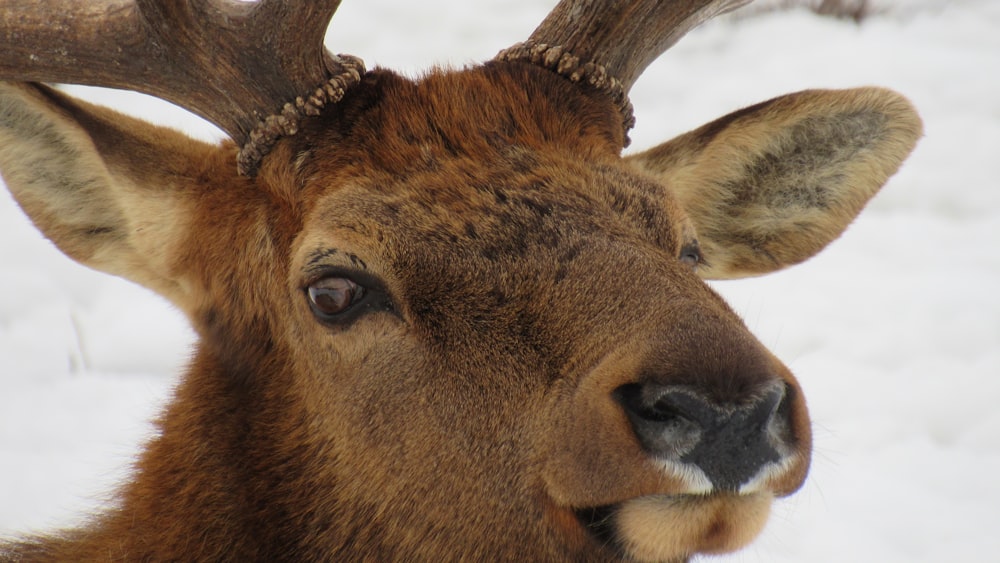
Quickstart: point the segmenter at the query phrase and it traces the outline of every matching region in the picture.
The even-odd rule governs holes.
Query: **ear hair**
[[[206,173],[206,169],[233,169],[231,147],[216,147],[195,141],[171,129],[163,128],[72,98],[43,85],[23,83],[0,83],[0,169],[12,194],[39,229],[67,255],[82,264],[136,281],[184,307],[189,298],[186,284],[178,270],[178,260],[195,214],[192,210],[195,198],[205,198],[205,179],[226,185],[221,175]],[[226,160],[225,168],[212,164],[218,159]]]
[[[654,148],[626,159],[630,164],[657,177],[673,192],[696,226],[707,265],[699,271],[707,278],[727,278],[761,274],[804,261],[835,240],[908,156],[923,131],[919,116],[907,100],[892,91],[872,88],[837,91],[806,91],[776,98],[733,113]]]

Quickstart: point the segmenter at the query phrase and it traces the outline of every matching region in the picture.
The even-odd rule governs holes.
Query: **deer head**
[[[750,106],[642,153],[621,157],[633,116],[626,94],[647,64],[696,24],[745,1],[563,0],[528,40],[480,66],[407,79],[386,70],[365,71],[358,58],[328,55],[321,40],[338,1],[124,0],[93,2],[26,0],[0,11],[0,78],[17,82],[0,83],[0,170],[11,191],[38,227],[71,258],[156,290],[186,312],[200,337],[193,360],[115,507],[79,530],[9,543],[0,553],[18,560],[353,560],[429,559],[682,561],[694,554],[736,550],[759,533],[773,499],[799,489],[810,465],[810,429],[803,393],[790,371],[753,337],[735,313],[701,280],[763,274],[805,260],[834,240],[901,164],[921,133],[920,119],[902,96],[880,89],[800,92]],[[69,97],[37,82],[75,82],[140,90],[175,102],[218,124],[233,139],[215,147]]]

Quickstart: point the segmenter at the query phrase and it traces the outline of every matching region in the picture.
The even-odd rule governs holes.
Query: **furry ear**
[[[706,265],[698,271],[706,278],[733,278],[767,273],[808,259],[838,237],[911,152],[922,133],[922,123],[911,103],[895,92],[874,88],[833,91],[806,91],[783,96],[737,111],[626,160],[632,166],[659,179],[672,191],[696,226]]]
[[[139,282],[183,307],[188,298],[180,256],[191,230],[196,200],[205,197],[208,178],[214,184],[227,184],[218,171],[208,175],[206,169],[225,170],[226,166],[211,166],[211,161],[233,157],[222,148],[195,141],[171,129],[163,128],[76,100],[46,86],[24,83],[0,83],[0,170],[10,191],[37,227],[67,255],[85,265]]]

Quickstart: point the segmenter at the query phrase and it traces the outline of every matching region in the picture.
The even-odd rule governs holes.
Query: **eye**
[[[366,288],[345,277],[328,277],[317,280],[308,286],[307,291],[310,306],[313,312],[322,321],[336,321],[337,317],[347,312],[356,304],[363,299],[366,293]]]
[[[682,246],[679,256],[679,260],[684,264],[688,266],[693,270],[697,269],[698,265],[703,264],[703,258],[697,241],[692,241]]]

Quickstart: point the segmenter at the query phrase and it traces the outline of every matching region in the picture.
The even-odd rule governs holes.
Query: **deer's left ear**
[[[698,271],[706,278],[734,278],[770,272],[806,260],[837,238],[911,152],[922,133],[921,119],[907,100],[892,91],[874,88],[834,91],[805,91],[777,98],[740,110],[626,160],[634,167],[656,177],[670,189],[695,224],[706,264]]]

